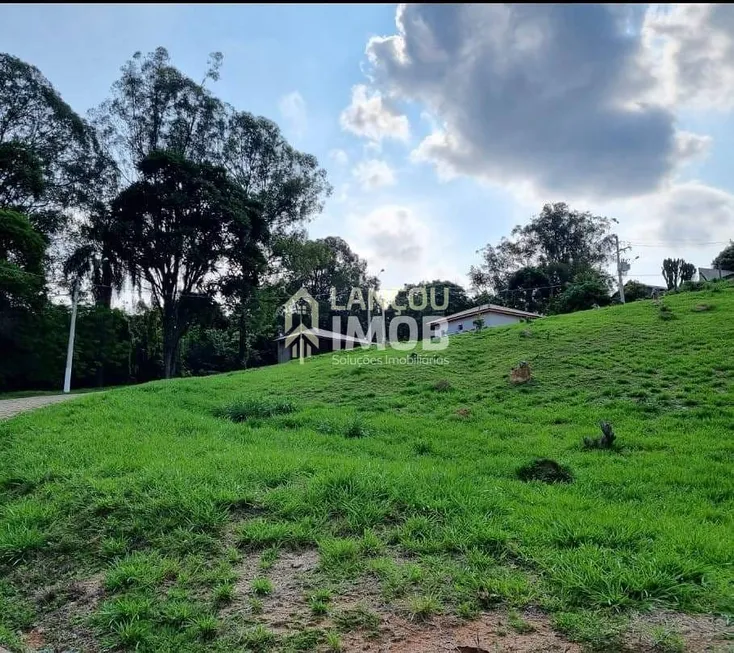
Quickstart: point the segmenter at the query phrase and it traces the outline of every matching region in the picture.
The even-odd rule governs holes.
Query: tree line
[[[309,240],[304,225],[319,214],[332,189],[316,157],[293,148],[274,122],[225,103],[211,91],[222,70],[222,54],[212,54],[200,81],[176,69],[164,47],[147,54],[136,53],[123,67],[106,100],[83,118],[73,111],[37,68],[9,54],[0,54],[0,343],[0,390],[59,387],[69,322],[68,298],[76,291],[81,297],[75,358],[74,385],[103,385],[224,371],[272,363],[275,359],[273,340],[279,332],[279,307],[302,286],[323,304],[321,327],[331,325],[330,289],[379,288],[379,280],[367,273],[367,264],[339,237]],[[510,237],[482,250],[482,263],[471,268],[472,294],[457,284],[440,280],[425,282],[450,296],[445,315],[486,301],[541,313],[574,311],[610,303],[612,280],[604,270],[612,255],[609,220],[559,204],[548,204],[528,225],[515,227]],[[124,289],[138,299],[130,312],[112,308],[113,297]],[[684,262],[678,260],[665,269],[676,286],[690,273]],[[395,302],[404,305],[413,285],[406,284]]]

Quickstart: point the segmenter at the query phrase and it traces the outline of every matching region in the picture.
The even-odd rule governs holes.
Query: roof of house
[[[643,287],[648,289],[665,291],[669,289],[665,286],[650,284],[634,279],[628,281],[623,285],[626,289],[630,283],[638,284]],[[618,295],[618,290],[616,292]]]
[[[494,313],[516,317],[537,318],[542,317],[541,315],[534,313],[492,304],[486,304],[461,311],[454,314],[432,320],[429,324],[433,324],[441,319],[444,319],[450,322],[478,315],[489,313]]]
[[[699,276],[701,280],[707,281],[719,279],[726,279],[730,277],[734,276],[734,271],[720,269],[702,268],[698,268]]]
[[[313,334],[321,338],[326,338],[354,344],[368,344],[367,338],[361,339],[319,328],[314,328],[312,329],[305,329],[303,333],[308,333]],[[285,334],[275,338],[275,342],[284,340],[294,332],[289,333],[291,334]]]

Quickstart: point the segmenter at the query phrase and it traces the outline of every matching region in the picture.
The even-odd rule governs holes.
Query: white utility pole
[[[64,385],[63,394],[68,394],[70,390],[75,332],[75,325],[77,313],[77,309],[79,290],[79,281],[77,278],[74,282],[71,318],[68,343]]]
[[[615,242],[617,269],[619,289],[620,301],[623,305],[625,302],[624,288],[623,279],[623,273],[621,260],[620,256],[621,252],[619,244],[619,239],[617,234],[614,234]]]

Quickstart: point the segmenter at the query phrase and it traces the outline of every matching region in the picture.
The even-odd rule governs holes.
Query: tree
[[[18,212],[0,209],[0,308],[37,307],[43,302],[45,285],[43,263],[47,242],[43,235],[35,230],[26,216]]]
[[[45,187],[45,183],[41,161],[28,147],[17,141],[11,141],[4,143],[0,143],[0,206],[7,207],[22,207],[29,202],[36,202],[41,196]]]
[[[220,53],[212,53],[202,84],[196,82],[171,65],[169,54],[165,48],[160,47],[144,56],[138,51],[122,68],[122,75],[112,86],[111,95],[93,114],[94,122],[106,151],[118,164],[126,181],[134,181],[138,173],[137,163],[154,152],[167,151],[194,162],[213,162],[217,151],[221,149],[225,123],[224,105],[204,86],[207,80],[218,80],[222,57]]]
[[[605,306],[611,303],[611,290],[614,280],[607,274],[591,268],[576,275],[571,282],[564,288],[563,292],[556,296],[550,306],[551,313],[568,313],[583,310],[587,310],[596,306]]]
[[[335,287],[337,302],[342,304],[347,301],[352,288],[378,288],[377,280],[367,274],[367,262],[359,257],[341,237],[329,237],[309,241],[300,233],[279,239],[274,249],[275,255],[279,258],[278,275],[290,295],[297,291],[300,287],[305,287],[312,296],[320,300],[329,300],[331,296],[331,289]]]
[[[99,202],[92,210],[86,221],[77,223],[74,235],[76,245],[64,262],[62,272],[67,280],[89,278],[91,291],[96,305],[110,309],[114,290],[120,291],[124,281],[124,266],[115,253],[114,240],[116,236],[110,210],[106,204]]]
[[[449,315],[471,308],[474,304],[463,287],[453,282],[445,280],[434,280],[432,281],[425,281],[415,284],[405,284],[402,289],[398,291],[392,303],[392,307],[402,307],[399,315],[406,315],[414,318],[418,325],[418,337],[423,338],[423,317],[437,317]],[[412,308],[410,299],[412,294],[413,305],[420,305],[423,301],[423,289],[425,289],[425,298],[428,303],[425,308],[419,310]],[[387,328],[391,319],[397,315],[397,311],[391,308],[387,312]],[[431,297],[435,297],[435,302],[439,309],[434,309],[431,305]]]
[[[723,270],[734,271],[734,241],[731,241],[717,256],[712,263],[712,268]]]
[[[626,282],[624,286],[625,301],[628,303],[651,297],[651,291],[649,287],[639,281],[631,280]]]
[[[209,164],[194,163],[169,152],[154,152],[137,164],[141,179],[121,192],[112,203],[112,223],[114,250],[135,284],[147,281],[155,305],[160,309],[163,333],[164,378],[170,378],[174,372],[178,344],[188,325],[186,303],[191,296],[202,291],[208,278],[214,274],[223,255],[228,235],[233,229],[247,229],[251,215],[246,197],[239,188],[230,182],[224,170]]]
[[[308,220],[322,210],[324,201],[332,192],[324,169],[320,168],[316,157],[298,151],[289,144],[282,134],[277,124],[263,117],[257,117],[247,112],[230,111],[220,161],[231,177],[249,197],[260,203],[265,223],[273,235],[281,235],[290,228]]]
[[[474,290],[490,293],[501,298],[503,304],[514,307],[537,312],[545,312],[554,297],[570,284],[576,275],[589,270],[600,270],[610,259],[614,246],[609,233],[610,221],[606,218],[570,209],[565,203],[545,204],[541,213],[524,226],[518,225],[511,232],[511,239],[503,238],[497,246],[487,245],[481,252],[483,260],[479,266],[472,266],[470,276]]]
[[[275,272],[274,279],[284,291],[284,301],[303,286],[319,303],[319,327],[331,329],[333,316],[338,315],[344,316],[357,315],[366,328],[366,305],[369,289],[376,291],[379,287],[379,281],[367,273],[367,262],[356,254],[344,239],[337,237],[328,237],[309,241],[302,232],[278,238],[273,248],[274,255],[278,258],[274,268]],[[353,288],[359,288],[365,308],[348,305]],[[344,309],[332,310],[332,298],[337,306],[348,306]]]
[[[691,280],[695,274],[696,270],[694,264],[686,263],[684,259],[677,259],[667,258],[663,260],[662,270],[662,274],[667,286],[668,290],[676,290],[683,282]]]
[[[218,288],[230,306],[238,332],[238,359],[243,367],[247,366],[248,352],[248,327],[252,314],[252,303],[253,295],[267,266],[267,260],[263,248],[269,241],[270,235],[266,225],[261,207],[257,202],[245,200],[242,207],[247,215],[247,221],[237,221],[232,223],[225,239],[223,254],[227,262],[227,267],[218,284]]]
[[[90,193],[102,179],[114,174],[114,170],[100,148],[94,130],[65,103],[50,83],[37,68],[11,55],[0,53],[0,176],[0,207],[12,208],[28,215],[35,227],[47,234],[57,232],[67,221],[66,209],[84,207],[90,201]]]

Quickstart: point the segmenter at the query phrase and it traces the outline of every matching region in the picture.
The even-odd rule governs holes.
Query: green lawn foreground
[[[70,622],[105,646],[154,651],[265,650],[285,643],[258,623],[257,594],[268,594],[268,562],[286,550],[317,549],[323,612],[328,611],[328,597],[350,579],[373,578],[387,606],[420,616],[446,612],[467,618],[498,607],[537,606],[551,614],[556,627],[572,638],[595,642],[600,630],[632,611],[658,608],[731,615],[734,484],[734,287],[667,296],[662,304],[646,301],[454,337],[445,355],[449,365],[334,366],[330,353],[307,361],[214,377],[157,382],[81,398],[0,423],[0,644],[19,648],[19,635],[69,598],[38,599],[39,589],[99,575],[105,594],[90,614],[68,615]],[[247,613],[226,609],[236,594],[237,566],[250,555],[261,556],[262,576]],[[574,482],[549,484],[519,481],[515,470],[538,457],[549,457],[568,467]],[[583,436],[598,436],[601,419],[613,423],[619,448],[612,451],[583,449]],[[531,362],[533,381],[512,387],[508,371],[521,360]],[[321,635],[338,648],[333,632]]]

